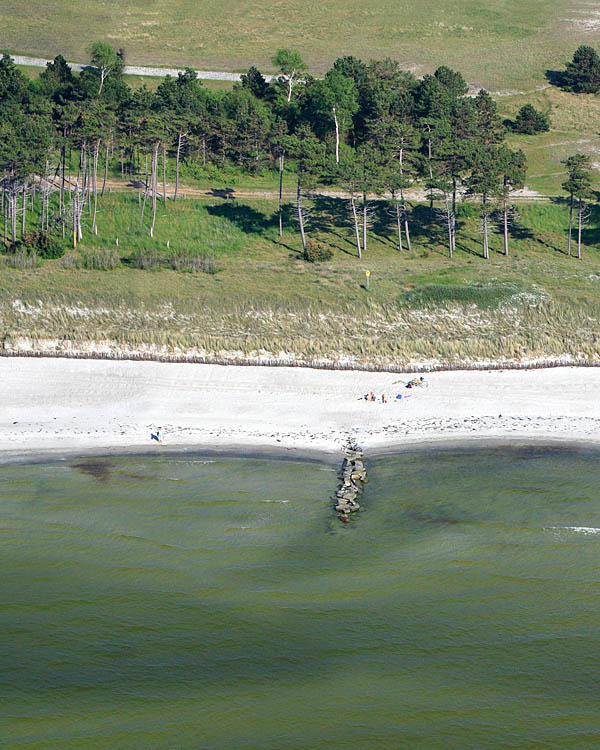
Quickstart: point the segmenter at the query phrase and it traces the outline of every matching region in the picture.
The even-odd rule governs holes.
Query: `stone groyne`
[[[340,484],[335,495],[335,509],[341,522],[348,522],[350,514],[359,511],[361,507],[357,498],[362,493],[364,484],[367,478],[367,474],[363,459],[363,452],[358,446],[348,445],[345,449],[345,455],[340,474]]]

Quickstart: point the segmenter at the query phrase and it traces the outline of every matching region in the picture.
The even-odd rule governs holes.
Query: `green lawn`
[[[575,153],[584,153],[591,157],[594,168],[595,187],[599,189],[598,168],[600,161],[600,98],[592,95],[576,95],[563,92],[556,88],[550,87],[534,93],[497,98],[500,113],[505,117],[514,118],[519,108],[526,103],[530,103],[550,116],[552,126],[550,132],[533,136],[511,134],[508,139],[509,145],[514,148],[523,148],[528,160],[527,187],[547,195],[559,195],[561,191],[561,183],[565,178],[565,170],[560,161]]]
[[[600,339],[600,214],[594,210],[584,233],[584,259],[580,262],[565,255],[567,211],[563,204],[523,205],[512,233],[510,257],[501,256],[501,235],[494,232],[490,262],[481,259],[479,225],[472,208],[460,219],[456,255],[451,261],[445,251],[443,226],[428,224],[426,206],[414,207],[412,253],[396,249],[384,205],[378,208],[362,262],[356,258],[346,204],[329,198],[314,204],[310,232],[333,249],[332,260],[312,265],[302,260],[291,210],[282,239],[278,238],[274,202],[186,201],[160,209],[154,241],[139,223],[137,197],[113,194],[103,201],[97,238],[88,234],[79,249],[35,269],[0,268],[0,337],[10,341],[20,336],[78,342],[105,341],[167,355],[190,351],[216,356],[229,351],[255,356],[259,351],[278,358],[283,351],[304,359],[330,357],[372,362],[456,361],[567,355],[596,357]],[[139,253],[150,252],[166,261],[178,251],[213,255],[215,273],[139,270],[134,261]],[[119,266],[109,272],[79,268],[87,255],[111,252],[119,259]],[[364,289],[364,271],[371,270],[370,291]]]
[[[389,56],[421,74],[444,63],[462,71],[469,82],[492,89],[528,89],[543,81],[545,69],[560,67],[580,43],[594,43],[594,35],[584,27],[586,19],[594,21],[594,8],[577,0],[442,0],[429,4],[418,0],[374,0],[367,4],[358,0],[337,0],[333,3],[279,1],[276,5],[238,0],[206,0],[202,4],[191,0],[131,0],[127,3],[55,0],[29,0],[25,17],[21,0],[4,0],[0,14],[0,46],[15,52],[51,57],[60,53],[73,60],[86,60],[90,43],[100,38],[125,49],[129,62],[140,64],[191,66],[207,69],[244,70],[253,63],[269,73],[271,56],[278,47],[299,48],[314,74],[323,73],[337,56],[352,54],[367,60]]]

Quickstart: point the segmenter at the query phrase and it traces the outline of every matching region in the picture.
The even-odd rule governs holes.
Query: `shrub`
[[[102,248],[83,249],[77,257],[75,263],[76,267],[91,270],[112,270],[119,265],[120,259],[116,249],[109,247]]]
[[[25,233],[23,237],[10,244],[7,249],[7,252],[14,255],[18,252],[24,252],[30,254],[34,254],[41,258],[50,259],[54,259],[62,257],[65,251],[63,246],[54,237],[44,230],[34,230]]]
[[[151,250],[139,250],[134,253],[131,258],[132,265],[138,269],[147,270],[154,270],[159,269],[164,265],[164,261],[159,254]]]
[[[304,252],[304,259],[308,262],[314,262],[330,260],[333,256],[333,253],[331,249],[323,243],[309,237],[306,244],[306,248]]]
[[[220,270],[217,266],[215,257],[207,253],[203,253],[196,255],[191,255],[182,251],[177,251],[172,254],[168,260],[169,265],[173,270],[187,272],[195,272],[197,271],[209,274],[216,274]]]
[[[28,251],[23,248],[18,248],[16,251],[7,256],[1,258],[3,265],[14,268],[21,269],[27,269],[36,268],[40,266],[42,262],[35,250]]]
[[[533,134],[543,132],[547,132],[550,128],[550,121],[548,116],[536,109],[530,104],[525,104],[519,111],[513,125],[514,132],[525,134]]]
[[[480,216],[480,208],[478,205],[464,201],[462,201],[456,205],[456,217],[468,219],[469,218],[476,218]]]

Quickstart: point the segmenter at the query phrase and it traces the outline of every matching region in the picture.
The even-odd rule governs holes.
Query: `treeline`
[[[174,161],[175,179],[173,200],[178,200],[181,162],[202,166],[233,164],[250,174],[273,168],[279,171],[279,232],[283,231],[282,185],[284,169],[296,175],[296,212],[303,249],[307,250],[305,195],[317,184],[335,184],[347,191],[358,257],[367,247],[371,196],[390,196],[399,249],[411,247],[411,211],[405,194],[416,187],[425,191],[430,219],[445,223],[449,256],[455,248],[457,194],[464,192],[478,201],[481,217],[483,257],[489,258],[488,235],[492,216],[498,216],[503,229],[505,254],[509,253],[510,192],[524,186],[526,171],[525,155],[505,145],[506,128],[489,93],[483,90],[471,97],[461,74],[444,66],[419,80],[390,59],[367,64],[351,56],[338,59],[322,79],[312,78],[298,53],[281,49],[272,60],[281,72],[270,83],[253,67],[231,91],[211,91],[204,87],[192,69],[163,80],[155,92],[129,87],[123,78],[124,55],[103,42],[92,46],[90,66],[77,77],[60,55],[33,82],[22,74],[6,54],[0,61],[0,168],[5,246],[14,248],[27,241],[27,211],[34,204],[40,229],[33,234],[37,248],[49,245],[45,234],[73,234],[74,244],[83,239],[82,216],[88,215],[90,232],[95,232],[98,200],[104,193],[111,163],[126,177],[144,177],[139,219],[153,236],[159,199],[167,201],[166,178],[168,161]],[[576,181],[569,183],[572,210],[590,194],[578,195]]]

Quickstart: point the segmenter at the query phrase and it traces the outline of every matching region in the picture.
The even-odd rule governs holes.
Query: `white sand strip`
[[[162,450],[187,447],[194,449],[236,447],[243,451],[262,446],[282,451],[310,449],[337,454],[349,437],[373,452],[414,445],[423,441],[474,438],[565,440],[600,443],[600,368],[564,368],[524,371],[463,371],[434,373],[426,376],[430,388],[409,390],[393,381],[408,381],[414,375],[279,368],[60,359],[0,358],[0,461],[23,457],[32,458],[49,451],[61,455],[125,450]],[[389,403],[368,403],[360,397],[371,389],[378,397],[385,392]],[[164,447],[151,439],[151,432],[160,425],[164,430]]]

